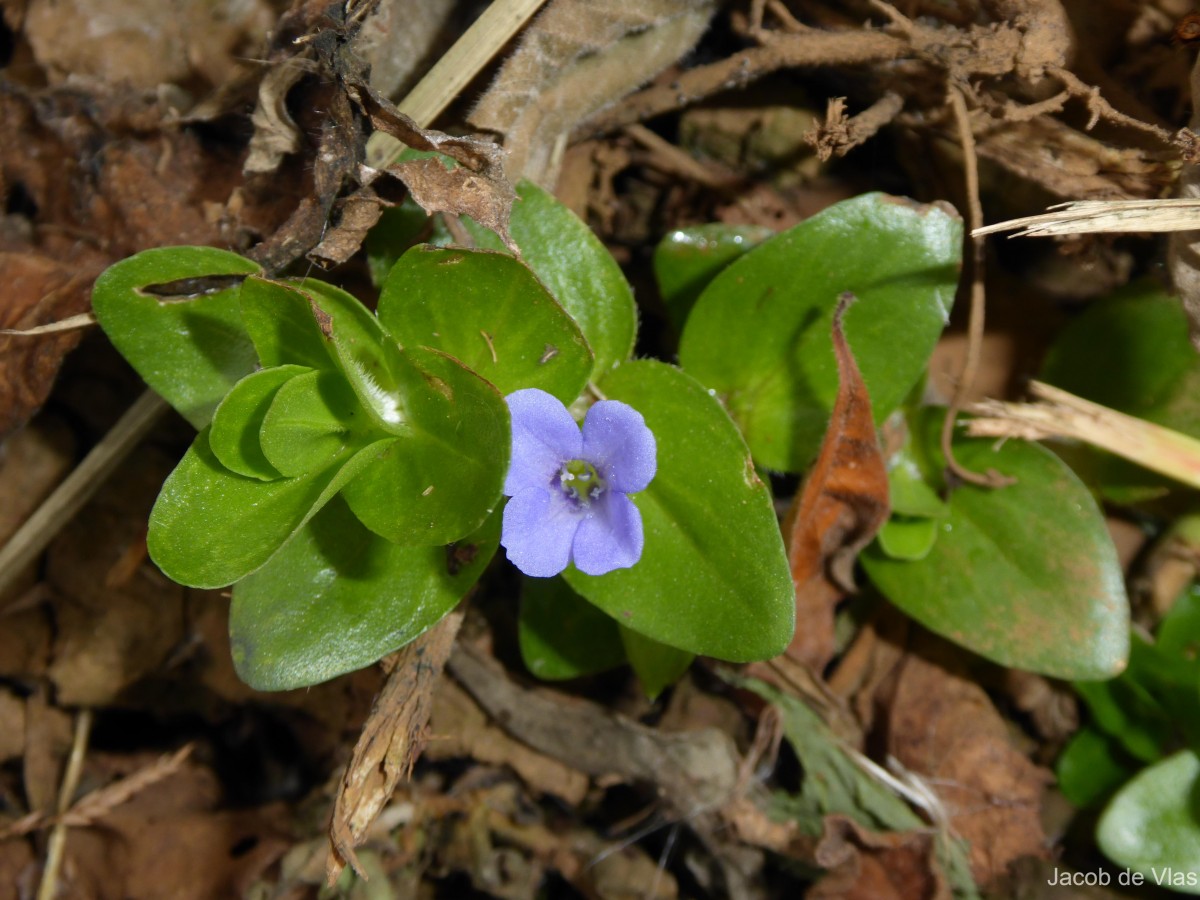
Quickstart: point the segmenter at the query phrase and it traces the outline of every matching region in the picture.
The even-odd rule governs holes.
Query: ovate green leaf
[[[937,539],[940,526],[937,519],[913,518],[902,516],[892,516],[883,525],[877,535],[879,547],[889,558],[914,562],[924,559],[932,549]]]
[[[681,678],[695,658],[695,654],[661,643],[624,627],[620,627],[620,636],[629,662],[637,676],[648,699],[655,700],[663,690],[673,684]]]
[[[295,286],[255,276],[247,279],[241,288],[240,303],[243,321],[264,368],[294,363],[314,369],[328,369],[333,365],[325,339],[314,316],[310,296]]]
[[[1060,790],[1074,806],[1087,809],[1095,806],[1129,779],[1137,769],[1137,762],[1126,754],[1113,738],[1092,727],[1084,727],[1073,736],[1060,755],[1055,768]]]
[[[498,546],[498,529],[494,520],[456,547],[399,547],[366,530],[338,497],[333,499],[261,568],[235,585],[229,621],[234,665],[242,679],[257,690],[282,690],[307,686],[368,665],[413,640],[448,613],[480,575]]]
[[[894,560],[871,548],[860,557],[871,579],[891,601],[928,628],[1000,664],[1070,679],[1104,679],[1122,671],[1129,655],[1129,608],[1119,562],[1100,509],[1083,484],[1059,458],[1038,445],[1021,442],[964,441],[955,445],[959,462],[974,471],[996,470],[1016,479],[1015,485],[994,490],[964,484],[948,495],[949,516],[937,520],[940,532],[930,553],[919,561]],[[930,447],[936,447],[940,410],[926,416],[919,437]]]
[[[695,653],[735,661],[770,658],[783,651],[792,637],[795,603],[792,583],[769,491],[757,476],[744,442],[720,404],[692,379],[672,366],[653,361],[636,361],[618,367],[599,385],[606,396],[629,404],[644,417],[658,444],[658,473],[647,489],[634,497],[644,522],[645,546],[641,560],[632,567],[594,578],[569,567],[564,576],[578,592],[625,626],[663,643]]]
[[[354,393],[340,373],[333,371],[310,371],[292,379],[277,390],[262,423],[261,436],[262,451],[274,467],[286,476],[297,476],[324,469],[353,443],[360,446],[366,442],[372,427]]]
[[[493,252],[440,249],[421,245],[407,252],[391,271],[380,298],[378,313],[381,322],[403,346],[428,346],[450,354],[497,387],[503,396],[523,388],[541,388],[569,404],[580,394],[592,371],[592,354],[578,327],[523,263],[510,256]]]
[[[268,481],[279,478],[283,473],[272,464],[262,450],[260,435],[263,421],[277,392],[288,380],[309,370],[300,366],[281,366],[259,371],[245,377],[226,395],[214,414],[209,436],[209,445],[217,460],[226,468],[237,474]]]
[[[241,321],[237,288],[243,276],[261,272],[257,264],[230,252],[204,247],[172,247],[147,250],[113,265],[98,278],[93,289],[93,312],[114,345],[148,384],[198,429],[208,424],[218,404],[240,379],[255,370],[255,352]],[[229,286],[190,297],[189,292],[209,289],[201,282],[178,286],[179,296],[159,296],[145,291],[148,287],[182,282],[191,279],[214,279]]]
[[[961,252],[961,220],[945,206],[925,206],[880,194],[870,194],[840,203],[756,247],[724,269],[703,292],[689,317],[680,342],[680,362],[685,371],[721,395],[760,464],[785,471],[801,471],[817,453],[837,393],[838,381],[831,339],[831,318],[840,293],[850,291],[859,299],[846,315],[845,332],[870,394],[876,422],[882,422],[920,378],[948,316],[956,290]]]
[[[262,566],[305,522],[391,442],[381,441],[367,447],[350,458],[348,453],[332,461],[328,469],[299,477],[266,482],[238,475],[223,467],[210,450],[208,430],[203,431],[166,481],[151,513],[147,543],[151,558],[171,579],[190,587],[213,588],[229,585]]]
[[[511,451],[510,425],[507,407],[496,389],[449,356],[423,348],[414,348],[395,353],[410,374],[406,374],[401,438],[344,490],[351,509],[370,530],[394,542],[408,544],[445,544],[476,530],[498,505]]]
[[[674,230],[661,240],[654,252],[653,265],[661,296],[676,329],[681,330],[696,300],[716,275],[732,262],[776,233],[763,226],[713,223]]]
[[[1193,750],[1183,750],[1142,771],[1114,796],[1098,823],[1096,835],[1097,843],[1106,855],[1116,863],[1144,875],[1147,883],[1190,894],[1200,894],[1200,873],[1196,870],[1200,856],[1200,759]]]
[[[532,183],[523,181],[517,186],[518,200],[514,205],[510,222],[510,234],[521,250],[522,258],[579,326],[595,357],[595,370],[598,378],[629,357],[633,349],[637,320],[632,292],[618,265],[589,227],[550,194]],[[493,232],[467,222],[479,247],[501,251],[503,245]]]

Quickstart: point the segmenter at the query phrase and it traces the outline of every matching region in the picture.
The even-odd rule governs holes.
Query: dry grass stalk
[[[1033,440],[1051,438],[1083,441],[1192,487],[1200,488],[1200,441],[1153,423],[1102,406],[1041,382],[1033,381],[1030,386],[1031,393],[1040,403],[1013,403],[990,400],[973,405],[969,411],[981,417],[967,423],[968,435],[979,437],[1011,437]]]

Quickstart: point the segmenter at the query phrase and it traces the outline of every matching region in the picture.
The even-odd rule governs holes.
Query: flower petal
[[[525,574],[534,577],[550,577],[563,571],[570,561],[571,549],[578,529],[582,521],[582,514],[559,491],[542,486],[523,490],[508,500],[503,512],[501,543],[505,548],[509,560]]]
[[[546,489],[565,461],[581,457],[582,440],[579,428],[564,405],[549,393],[536,389],[524,389],[506,396],[512,420],[512,457],[503,492],[511,497],[524,490],[538,487]]]
[[[639,560],[643,550],[644,538],[640,511],[625,494],[609,490],[592,504],[574,536],[571,559],[579,570],[590,575],[602,575],[616,569],[630,567]]]
[[[625,403],[618,401],[601,401],[594,404],[588,412],[583,427],[583,457],[595,466],[611,490],[629,493],[643,490],[656,474],[656,442],[642,415]]]

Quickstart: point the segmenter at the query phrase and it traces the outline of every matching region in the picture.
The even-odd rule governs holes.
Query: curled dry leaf
[[[425,732],[432,706],[433,693],[462,621],[462,612],[452,612],[426,633],[396,653],[384,659],[383,664],[390,672],[359,738],[340,785],[330,825],[330,850],[326,864],[327,883],[334,884],[348,863],[361,878],[365,876],[354,850],[391,797],[400,779],[409,775],[426,738]]]
[[[305,73],[313,71],[316,66],[309,60],[297,55],[285,60],[270,69],[259,84],[257,102],[251,117],[254,132],[251,138],[248,155],[243,165],[243,172],[250,174],[271,172],[276,170],[285,155],[296,152],[300,146],[300,133],[287,108],[287,97],[289,92]]]
[[[99,267],[81,273],[76,267],[37,254],[0,252],[0,279],[6,287],[4,301],[0,305],[0,326],[15,330],[32,328],[77,314],[87,306],[90,281],[99,271]],[[0,337],[0,434],[7,433],[27,419],[45,400],[63,356],[78,344],[79,332],[60,332],[52,335],[34,337],[10,335]]]
[[[1006,724],[981,687],[958,669],[952,646],[928,635],[919,640],[899,670],[887,717],[888,751],[905,767],[927,779],[947,810],[950,830],[969,844],[971,870],[977,883],[984,884],[1003,874],[1011,863],[1022,856],[1043,854],[1046,841],[1040,819],[1042,793],[1052,777],[1011,745]]]
[[[435,158],[425,158],[388,165],[385,171],[405,184],[415,201],[429,214],[443,212],[469,216],[481,225],[494,231],[513,252],[519,252],[508,231],[511,210],[516,194],[504,171],[504,150],[493,142],[471,137],[455,137],[430,129],[423,129],[366,84],[359,81],[351,85],[351,95],[369,117],[374,127],[416,150],[436,152],[452,158],[459,166],[449,170]],[[364,183],[370,183],[370,175],[363,177]]]
[[[784,524],[785,538],[796,594],[798,626],[787,655],[820,671],[834,654],[834,612],[837,604],[852,586],[852,568],[858,552],[869,543],[889,513],[887,472],[878,442],[868,394],[842,329],[844,314],[854,297],[843,293],[833,319],[833,342],[840,384],[832,415],[818,458]]]

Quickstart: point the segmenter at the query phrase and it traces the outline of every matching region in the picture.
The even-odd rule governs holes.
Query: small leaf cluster
[[[420,244],[396,236],[414,210],[401,207],[381,228],[370,259],[381,287],[374,312],[342,289],[315,279],[268,279],[252,261],[211,248],[179,247],[147,251],[111,267],[96,284],[93,303],[99,323],[143,378],[199,430],[195,442],[166,482],[152,513],[148,541],[151,557],[169,577],[202,589],[233,585],[230,627],[235,666],[247,683],[264,690],[302,687],[369,664],[416,637],[452,610],[496,555],[511,437],[506,395],[528,387],[544,390],[580,412],[598,396],[623,401],[641,413],[658,443],[658,474],[634,499],[644,520],[645,549],[635,567],[592,578],[572,569],[547,587],[595,611],[622,636],[621,658],[632,662],[652,692],[673,681],[696,653],[741,661],[771,657],[785,647],[795,625],[792,588],[769,489],[758,476],[741,433],[714,395],[674,365],[631,358],[638,324],[632,293],[617,264],[582,222],[545,192],[525,184],[510,226],[522,258],[503,252],[496,236],[468,221],[479,250]]]
[[[654,264],[671,317],[682,324],[679,359],[685,368],[717,392],[744,433],[758,463],[778,471],[804,473],[815,458],[839,384],[828,327],[839,292],[852,291],[859,300],[846,314],[845,331],[870,395],[875,421],[885,429],[891,517],[860,559],[872,587],[922,625],[997,663],[1064,678],[1106,678],[1122,670],[1129,653],[1129,609],[1122,572],[1100,508],[1087,485],[1060,457],[1037,445],[954,439],[957,460],[974,471],[995,470],[1015,479],[1015,485],[997,491],[949,480],[939,438],[944,409],[919,405],[931,353],[946,323],[957,285],[961,231],[957,217],[938,206],[923,207],[876,194],[841,202],[781,235],[765,238],[760,230],[711,225],[674,232],[659,245]]]

